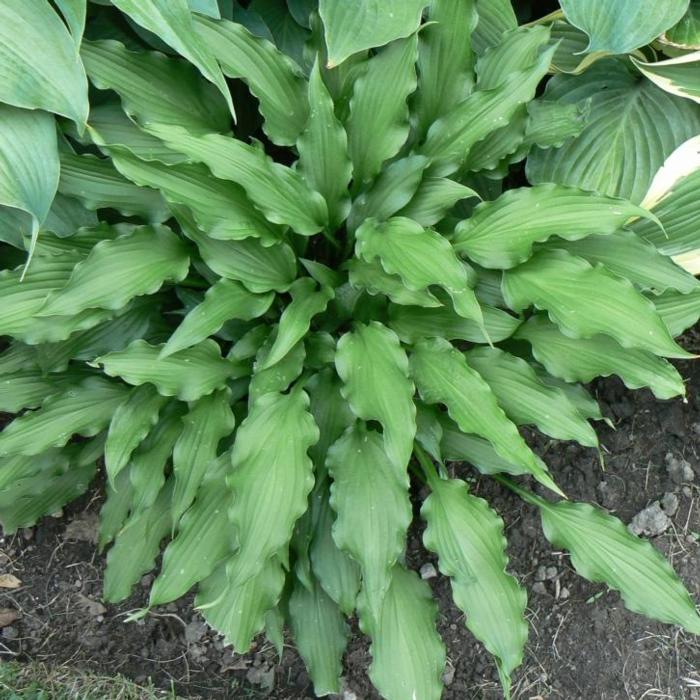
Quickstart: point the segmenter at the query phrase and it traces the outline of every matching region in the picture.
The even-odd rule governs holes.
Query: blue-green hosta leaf
[[[196,345],[164,358],[159,357],[163,345],[152,345],[143,340],[137,340],[123,350],[111,352],[96,359],[94,364],[100,364],[107,375],[122,378],[125,382],[137,386],[148,383],[154,384],[162,396],[175,396],[182,401],[194,401],[222,387],[235,370],[233,363],[221,357],[219,346],[212,340],[206,340]]]
[[[595,447],[599,444],[596,433],[563,391],[543,383],[528,362],[499,349],[483,347],[474,349],[466,353],[467,363],[485,379],[496,396],[499,404],[510,418],[518,425],[536,425],[541,432],[560,440],[574,440],[585,446]]]
[[[342,659],[348,639],[348,628],[342,613],[335,602],[325,593],[318,583],[314,582],[310,591],[296,579],[289,600],[289,616],[295,643],[305,663],[314,686],[315,695],[321,696],[340,692],[342,668]]]
[[[400,468],[389,458],[380,435],[358,422],[343,435],[328,451],[327,465],[332,479],[330,504],[337,514],[332,533],[335,544],[359,563],[362,574],[362,594],[372,614],[377,616],[382,608],[382,602],[390,586],[394,566],[405,549],[406,533],[412,517],[409,495],[409,478],[405,468]]]
[[[658,40],[663,44],[676,48],[686,50],[700,49],[700,0],[690,0],[687,12],[679,22],[664,33]]]
[[[593,234],[612,234],[633,217],[654,218],[650,213],[626,200],[597,194],[576,188],[553,184],[543,184],[532,187],[509,190],[496,199],[477,205],[471,217],[457,224],[452,242],[456,251],[467,256],[483,267],[501,269],[514,267],[529,258],[535,243],[545,241],[555,236],[568,240],[577,240]]]
[[[307,88],[299,67],[271,43],[250,33],[245,27],[238,23],[195,16],[195,31],[220,62],[223,71],[228,77],[244,80],[260,104],[260,111],[264,119],[263,129],[273,142],[282,145],[293,145],[305,126],[309,112],[306,97]]]
[[[87,378],[77,387],[47,398],[40,408],[23,414],[5,427],[0,435],[0,455],[36,455],[51,447],[62,447],[75,434],[87,437],[94,436],[107,426],[114,412],[127,396],[127,388],[122,385],[107,381],[98,377]]]
[[[372,683],[387,700],[405,700],[414,698],[422,700],[439,700],[442,694],[442,676],[445,665],[445,649],[436,629],[437,608],[428,585],[414,573],[397,564],[392,572],[390,586],[378,618],[374,619],[365,596],[361,594],[359,600],[360,625],[363,631],[370,636],[372,661],[369,672]]]
[[[356,253],[370,263],[377,257],[388,274],[398,274],[409,289],[419,291],[434,285],[443,287],[451,297],[457,314],[483,324],[483,315],[471,286],[467,270],[456,254],[449,241],[439,233],[423,227],[407,218],[395,217],[382,224],[370,219],[358,229],[356,236]]]
[[[669,329],[670,333],[675,337],[679,335],[692,326],[700,319],[700,289],[688,294],[683,294],[670,290],[658,296],[651,297],[657,311]]]
[[[144,439],[157,422],[160,411],[166,401],[156,390],[152,385],[143,385],[132,390],[125,401],[116,409],[110,423],[105,445],[104,456],[107,475],[113,488],[117,485],[116,479],[119,474],[127,465],[132,453]]]
[[[561,5],[567,20],[572,24],[586,32],[590,40],[585,52],[606,51],[612,54],[625,54],[647,44],[681,20],[688,7],[688,0],[667,0],[661,3],[650,3],[643,0],[562,0]]]
[[[237,552],[227,564],[229,583],[233,588],[251,582],[290,540],[295,522],[306,511],[308,495],[313,485],[313,465],[306,451],[319,440],[319,431],[308,409],[309,397],[297,386],[289,394],[267,393],[254,401],[246,418],[238,429],[232,452],[232,470],[227,480],[234,494],[230,515],[232,524],[238,534],[240,546]]]
[[[114,544],[107,554],[107,564],[105,572],[103,596],[105,600],[115,603],[128,597],[132,587],[142,576],[153,568],[160,549],[160,542],[171,530],[170,501],[172,490],[171,484],[167,484],[161,491],[152,507],[131,514],[123,527],[116,536]]]
[[[284,358],[293,347],[306,336],[310,328],[313,317],[325,311],[329,301],[333,298],[334,293],[332,289],[325,287],[318,289],[316,283],[310,278],[299,278],[291,285],[289,290],[292,300],[285,309],[280,317],[279,324],[274,342],[261,365],[260,370],[270,368]]]
[[[511,0],[476,0],[476,5],[478,20],[477,25],[473,33],[472,40],[475,52],[480,55],[484,53],[487,48],[498,44],[504,32],[514,29],[518,26],[518,21],[513,8]]]
[[[217,87],[223,96],[232,114],[235,114],[230,94],[215,53],[208,42],[196,32],[191,11],[186,0],[112,0],[112,3],[142,27],[155,34],[194,65],[205,78]]]
[[[564,104],[542,99],[536,99],[527,104],[528,119],[526,126],[524,144],[527,150],[518,154],[518,158],[525,157],[532,146],[538,146],[542,148],[559,147],[570,138],[578,136],[586,125],[589,111],[589,107],[587,101],[580,104]]]
[[[422,181],[409,203],[399,212],[399,216],[409,218],[424,226],[431,226],[442,220],[450,209],[462,199],[480,198],[479,194],[471,188],[447,178],[425,177]]]
[[[415,65],[417,57],[417,35],[392,43],[368,61],[366,72],[355,80],[350,107],[350,114],[347,123],[349,153],[353,166],[355,184],[359,186],[373,179],[380,171],[384,161],[396,155],[409,135],[409,110],[406,99],[415,91],[417,83]]]
[[[510,675],[521,663],[529,628],[524,615],[528,597],[515,578],[505,571],[508,561],[503,521],[489,506],[486,501],[470,494],[466,483],[457,479],[443,480],[434,473],[429,478],[431,493],[421,508],[421,514],[427,525],[423,535],[423,541],[427,549],[438,554],[440,572],[450,577],[454,601],[466,616],[466,626],[495,658],[506,698],[510,695]]]
[[[525,263],[504,273],[502,288],[509,307],[518,312],[533,305],[537,308],[546,310],[553,321],[568,335],[578,338],[590,338],[598,334],[608,334],[626,348],[635,348],[670,357],[689,357],[688,353],[675,343],[650,301],[637,292],[628,280],[614,276],[601,266],[593,267],[586,261],[563,250],[542,250]]]
[[[579,135],[568,141],[559,148],[535,149],[527,159],[527,176],[531,183],[554,182],[604,194],[626,198],[636,203],[641,202],[655,174],[675,148],[700,131],[700,113],[692,102],[666,93],[647,80],[621,59],[600,60],[580,76],[556,75],[547,85],[545,99],[566,104],[578,104],[590,100],[590,110],[586,125]]]
[[[141,226],[113,240],[105,240],[96,245],[85,260],[77,264],[65,286],[50,293],[37,315],[46,316],[76,314],[85,309],[103,308],[117,310],[125,306],[133,297],[156,292],[165,281],[181,281],[189,270],[189,259],[186,248],[181,240],[166,227],[158,226]]]
[[[674,95],[687,98],[700,104],[700,50],[692,53],[656,62],[639,61],[635,57],[631,57],[632,62],[642,73],[659,87]]]
[[[98,219],[95,213],[85,208],[79,200],[57,193],[54,199],[50,210],[42,229],[46,231],[51,231],[60,237],[67,237],[74,236],[81,227],[97,227]]]
[[[196,344],[214,334],[228,321],[232,319],[251,320],[262,315],[269,309],[274,297],[272,293],[254,295],[237,282],[223,278],[213,284],[205,293],[204,300],[189,312],[171,336],[162,351],[160,356],[165,357]]]
[[[685,394],[685,387],[682,378],[671,364],[647,351],[634,348],[625,348],[609,336],[597,335],[587,339],[573,338],[563,334],[541,314],[531,318],[516,331],[515,337],[530,342],[536,360],[545,366],[549,374],[569,382],[589,382],[597,376],[618,375],[629,389],[649,387],[657,398],[666,399]]]
[[[160,193],[152,189],[135,186],[120,174],[109,160],[98,158],[92,155],[78,155],[70,153],[62,153],[59,187],[61,194],[80,200],[87,209],[94,210],[105,208],[113,208],[126,216],[138,216],[152,223],[161,223],[171,216],[167,204]]]
[[[412,452],[415,432],[415,407],[413,402],[414,386],[409,377],[408,360],[398,338],[393,332],[378,322],[373,322],[368,325],[358,324],[354,330],[342,336],[338,342],[335,363],[338,374],[344,383],[342,393],[355,415],[365,421],[375,420],[382,424],[384,436],[384,448],[389,460],[399,472],[406,469]]]
[[[73,37],[76,47],[80,46],[85,26],[87,10],[87,0],[56,0],[56,4],[60,11]]]
[[[250,199],[263,213],[269,221],[290,226],[295,231],[303,235],[311,235],[323,229],[328,220],[328,211],[323,196],[309,188],[300,173],[271,160],[260,147],[247,144],[237,139],[216,134],[194,136],[181,127],[158,125],[150,127],[150,131],[162,139],[173,148],[206,165],[217,177],[235,182],[245,189]]]
[[[172,503],[172,516],[174,524],[178,523],[182,515],[192,503],[211,463],[217,456],[219,442],[232,433],[235,421],[230,405],[230,392],[225,389],[199,399],[182,419],[184,426],[173,451],[173,470],[175,481]]]
[[[47,2],[26,2],[22,0],[5,0],[0,8],[0,102],[32,110],[39,109],[63,115],[73,120],[81,131],[84,126],[88,115],[87,79],[73,40],[62,21]]]
[[[152,123],[180,125],[192,132],[200,133],[229,131],[230,117],[226,104],[214,87],[200,78],[196,69],[188,62],[168,57],[156,52],[130,51],[117,41],[82,41],[81,56],[91,82],[101,90],[111,89],[117,92],[128,115],[144,126]]]
[[[555,20],[551,25],[551,43],[556,45],[555,53],[552,62],[553,72],[560,72],[578,75],[598,60],[609,55],[607,51],[595,51],[591,53],[586,53],[586,48],[589,43],[589,39],[585,32],[562,20]]]
[[[310,76],[308,101],[310,111],[307,126],[297,139],[297,149],[299,153],[298,169],[311,188],[323,195],[329,211],[329,227],[334,230],[347,216],[350,205],[348,193],[348,186],[352,177],[352,165],[348,153],[348,141],[346,131],[335,115],[334,102],[324,82],[317,58]]]
[[[319,9],[325,29],[325,37],[328,50],[328,67],[336,67],[352,55],[368,49],[382,46],[394,40],[411,35],[418,29],[423,9],[429,4],[429,0],[363,0],[350,4],[336,0],[320,0]]]
[[[496,396],[483,378],[467,364],[464,355],[441,337],[416,342],[411,358],[411,371],[422,399],[429,404],[441,403],[447,407],[449,414],[463,432],[478,435],[488,440],[503,459],[521,466],[543,484],[553,490],[559,492],[541,459],[530,450],[512,422],[508,419],[498,403]]]

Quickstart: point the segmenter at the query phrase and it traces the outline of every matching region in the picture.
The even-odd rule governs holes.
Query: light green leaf
[[[415,432],[415,407],[413,401],[414,387],[409,377],[408,359],[396,335],[380,323],[373,322],[368,325],[358,324],[354,330],[342,336],[338,342],[335,363],[338,374],[344,383],[342,393],[355,415],[366,421],[375,420],[382,424],[384,434],[384,449],[389,460],[400,473],[407,467],[412,451]]]
[[[533,305],[537,308],[546,310],[553,321],[562,328],[563,332],[575,338],[590,338],[598,334],[608,334],[626,348],[637,348],[668,357],[689,357],[688,353],[675,343],[650,302],[634,289],[628,280],[614,276],[601,266],[594,267],[584,260],[561,250],[542,250],[525,263],[504,273],[502,287],[509,307],[518,312]]]
[[[195,29],[193,17],[186,0],[111,0],[113,4],[142,27],[155,34],[194,65],[206,79],[216,86],[224,97],[231,113],[235,115],[230,93],[215,54],[208,42],[199,37]]]
[[[531,365],[524,360],[498,349],[484,347],[474,349],[466,353],[467,363],[480,374],[489,385],[506,414],[518,425],[535,425],[542,432],[554,438],[562,440],[574,440],[585,446],[595,447],[599,444],[596,433],[564,392],[555,387],[546,385],[539,379]]]
[[[8,413],[19,413],[26,408],[38,408],[45,399],[53,394],[60,393],[79,383],[81,379],[85,378],[86,373],[74,370],[66,374],[48,376],[44,374],[37,368],[21,370],[13,373],[2,373],[2,379],[0,383],[0,411]]]
[[[683,294],[670,290],[658,296],[650,296],[655,308],[674,337],[678,336],[697,322],[700,317],[700,290],[687,294]]]
[[[671,364],[647,351],[634,348],[624,348],[612,338],[604,335],[597,335],[589,339],[573,338],[563,334],[541,314],[531,318],[517,330],[515,337],[530,342],[536,360],[544,365],[549,374],[569,382],[589,382],[597,376],[618,375],[629,389],[649,387],[657,398],[666,399],[685,394],[685,387],[682,378]]]
[[[538,146],[542,148],[561,147],[568,139],[579,135],[585,126],[588,118],[590,108],[588,102],[584,101],[578,104],[567,104],[540,99],[536,99],[527,104],[528,117],[525,134],[524,145],[528,151],[518,154],[518,158],[526,156],[532,146]]]
[[[292,382],[298,379],[305,367],[306,351],[304,342],[299,342],[276,364],[266,369],[261,369],[272,346],[275,328],[273,326],[272,332],[268,337],[256,356],[253,372],[248,389],[248,401],[250,406],[261,396],[268,393],[283,392],[287,390]]]
[[[347,125],[349,152],[354,171],[354,182],[358,187],[371,180],[380,172],[383,162],[396,155],[409,135],[409,110],[406,99],[415,91],[417,83],[415,65],[417,57],[417,35],[395,42],[370,59],[365,72],[355,80]],[[354,14],[358,10],[347,8]]]
[[[480,196],[476,191],[459,183],[447,178],[425,177],[409,202],[397,215],[408,218],[426,227],[434,225],[443,219],[449,210],[461,200]]]
[[[496,199],[478,205],[471,217],[457,224],[452,242],[456,251],[467,256],[483,267],[501,269],[514,267],[530,257],[534,243],[541,242],[555,236],[568,240],[577,240],[593,234],[612,234],[633,217],[654,218],[650,213],[626,200],[601,195],[576,188],[553,184],[544,184],[532,187],[509,190]]]
[[[660,88],[674,95],[690,99],[700,104],[700,50],[692,53],[656,62],[649,62],[641,61],[632,56],[631,60],[640,71]]]
[[[358,422],[343,435],[328,451],[327,466],[332,479],[330,504],[336,513],[336,520],[333,526],[333,538],[338,547],[359,563],[362,574],[362,595],[372,615],[378,615],[386,603],[384,599],[391,584],[393,568],[405,549],[406,533],[413,516],[409,496],[409,478],[405,468],[400,468],[389,458],[380,435]]]
[[[115,239],[102,241],[96,245],[85,260],[77,264],[65,286],[50,293],[37,315],[46,316],[75,314],[87,308],[101,308],[117,310],[125,306],[132,297],[156,292],[165,281],[180,281],[185,277],[189,268],[189,260],[185,246],[168,228],[160,226],[134,228],[131,232]]]
[[[361,0],[351,4],[337,0],[320,0],[319,9],[325,29],[325,37],[328,50],[328,67],[332,68],[340,64],[352,55],[368,49],[382,46],[394,40],[411,35],[418,29],[423,9],[429,4],[428,0]]]
[[[81,42],[84,30],[87,10],[87,0],[56,0],[56,4],[62,15],[73,37],[76,46],[79,47]]]
[[[561,5],[567,20],[573,25],[586,32],[590,40],[585,52],[606,51],[613,54],[624,54],[650,43],[658,36],[681,20],[688,7],[688,0],[667,0],[661,3],[650,3],[643,0],[562,0]]]
[[[661,43],[675,48],[686,49],[700,49],[700,4],[699,0],[690,0],[687,12],[679,22],[664,33],[659,39]]]
[[[498,44],[504,32],[518,27],[518,21],[513,8],[511,0],[476,0],[476,6],[478,18],[477,26],[473,33],[472,40],[475,52],[480,55],[484,53],[487,48]]]
[[[88,114],[87,80],[73,40],[62,21],[47,2],[27,2],[23,0],[5,0],[0,7],[0,68],[3,78],[0,82],[0,102],[32,110],[39,109],[59,114],[72,119],[81,131],[84,127]]]
[[[280,145],[293,145],[305,126],[309,112],[306,99],[307,87],[299,67],[271,43],[250,33],[245,27],[238,23],[195,16],[196,33],[219,61],[223,72],[229,77],[243,80],[260,103],[260,111],[264,118],[263,129],[272,141]]]
[[[111,543],[122,528],[128,516],[131,505],[132,491],[128,470],[127,468],[119,474],[114,487],[108,482],[105,487],[106,497],[99,516],[100,523],[99,528],[99,535],[98,548],[101,553],[107,544]]]
[[[361,629],[371,637],[372,662],[369,673],[372,682],[386,700],[405,700],[412,698],[423,700],[439,700],[442,694],[442,675],[445,665],[445,649],[436,629],[437,608],[433,600],[429,586],[414,573],[396,564],[391,577],[391,585],[388,591],[379,617],[374,621],[368,607],[366,599],[361,593],[359,606]]]
[[[466,626],[495,658],[506,698],[510,696],[510,675],[522,662],[529,627],[524,616],[528,597],[514,577],[505,572],[508,561],[503,522],[484,499],[471,495],[465,482],[457,479],[443,480],[434,473],[429,478],[431,493],[421,508],[421,515],[428,525],[423,535],[423,541],[427,549],[438,554],[440,572],[450,577],[454,601],[466,616]]]
[[[159,357],[163,345],[152,345],[143,340],[137,340],[123,350],[111,352],[96,359],[95,364],[101,365],[106,374],[113,377],[118,376],[128,383],[137,386],[147,383],[154,384],[162,396],[176,396],[182,401],[194,401],[222,387],[235,370],[235,366],[229,361],[221,357],[219,346],[212,340],[206,340],[194,346],[164,358]]]
[[[559,492],[541,459],[530,450],[514,425],[499,406],[495,395],[482,377],[467,364],[464,355],[442,338],[422,340],[415,344],[411,359],[411,371],[422,399],[429,404],[441,403],[446,406],[449,414],[463,432],[476,434],[488,440],[503,459],[521,466],[544,485],[553,490]]]

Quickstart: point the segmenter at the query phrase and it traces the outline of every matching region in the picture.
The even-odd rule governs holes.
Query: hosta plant
[[[228,2],[171,0],[49,1],[4,0],[0,6],[0,235],[3,270],[0,274],[0,410],[15,415],[0,434],[0,518],[7,533],[32,524],[84,493],[100,470],[107,494],[101,513],[100,547],[107,550],[104,598],[121,602],[162,554],[147,606],[163,605],[195,589],[197,610],[241,653],[263,632],[281,651],[284,626],[289,629],[319,695],[338,691],[350,617],[371,640],[371,681],[386,699],[439,698],[445,659],[429,585],[405,564],[407,530],[418,522],[468,628],[494,657],[506,696],[527,639],[526,590],[507,570],[503,521],[487,502],[471,493],[469,466],[498,480],[540,511],[544,534],[582,576],[619,591],[628,608],[699,634],[700,618],[684,586],[658,551],[597,506],[569,501],[545,463],[525,442],[520,425],[596,449],[600,408],[582,384],[615,374],[631,389],[647,387],[661,400],[685,394],[683,379],[668,359],[690,357],[673,339],[700,317],[700,284],[671,258],[699,247],[698,140],[700,113],[690,87],[667,91],[642,75],[661,70],[651,54],[698,31],[686,0],[621,41],[613,22],[623,2],[563,2],[563,12],[518,28],[511,5],[483,0],[319,0]]]

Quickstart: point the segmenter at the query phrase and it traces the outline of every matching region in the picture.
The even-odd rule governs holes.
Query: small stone
[[[688,498],[692,498],[692,489],[688,486],[684,486],[681,491],[684,496]]]
[[[661,502],[661,506],[664,511],[669,517],[673,517],[678,510],[679,506],[679,499],[675,494],[670,492],[666,492],[663,497]]]
[[[689,462],[683,458],[679,459],[675,457],[672,453],[667,453],[665,457],[667,471],[672,481],[677,484],[680,484],[694,481],[695,477],[695,474]]]
[[[667,530],[671,525],[671,521],[667,514],[661,508],[659,501],[652,502],[652,504],[635,515],[628,527],[629,531],[636,535],[658,536]]]
[[[33,528],[26,528],[22,530],[22,534],[23,538],[27,541],[31,541],[34,537],[35,532]]]
[[[206,624],[203,621],[195,620],[186,625],[184,633],[186,641],[191,644],[197,642],[203,638],[207,632],[208,628]]]
[[[550,566],[546,568],[546,579],[549,580],[554,580],[558,576],[558,572],[557,568],[553,566]]]
[[[356,693],[355,694],[352,690],[346,689],[344,689],[342,695],[342,700],[358,700]]]
[[[449,686],[453,683],[455,675],[455,669],[452,665],[448,665],[445,670],[442,676],[443,683],[447,686]]]
[[[570,596],[570,592],[568,588],[564,587],[562,587],[560,591],[559,598],[563,600],[567,600]]]
[[[50,518],[51,517],[55,519],[61,519],[63,516],[63,511],[60,507],[58,510],[50,514]]]
[[[546,587],[544,583],[540,581],[534,583],[532,588],[533,592],[534,592],[541,595],[546,595],[547,591]]]
[[[535,581],[545,581],[547,578],[547,568],[544,566],[539,566],[535,574]]]
[[[427,563],[420,567],[420,575],[423,580],[433,579],[437,577],[437,572],[434,565],[431,563]]]
[[[147,574],[142,577],[140,581],[140,585],[144,588],[148,589],[151,585],[155,577],[151,574]]]
[[[3,637],[9,640],[15,640],[18,636],[18,629],[12,626],[7,626],[2,630]]]

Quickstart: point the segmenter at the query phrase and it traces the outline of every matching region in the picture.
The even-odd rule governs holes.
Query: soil
[[[47,518],[34,528],[0,540],[0,573],[11,573],[22,581],[21,588],[0,590],[0,608],[13,609],[19,617],[0,633],[0,653],[22,660],[34,660],[51,665],[68,664],[105,673],[119,672],[140,682],[148,678],[184,697],[293,699],[314,697],[304,667],[290,645],[279,662],[272,647],[262,642],[247,655],[233,654],[193,611],[190,597],[172,604],[135,623],[124,623],[127,613],[144,605],[149,575],[122,606],[102,606],[100,596],[104,557],[97,554],[93,541],[102,492],[97,488],[57,517]],[[489,500],[506,521],[511,571],[528,587],[531,631],[525,662],[515,675],[513,698],[533,699],[600,700],[667,698],[671,700],[700,700],[700,641],[671,626],[658,624],[624,610],[617,594],[576,576],[566,554],[552,550],[541,533],[536,512],[490,479],[480,479],[469,467],[457,465],[455,473],[475,479],[473,489]],[[672,562],[697,602],[700,597],[700,364],[682,362],[677,364],[688,385],[688,399],[659,402],[647,391],[629,392],[615,379],[602,380],[592,387],[616,429],[597,425],[606,457],[603,470],[597,451],[532,437],[532,445],[546,459],[560,486],[572,499],[597,502],[646,535]],[[493,662],[466,629],[461,614],[452,603],[447,580],[429,578],[440,607],[439,625],[448,649],[446,700],[492,699],[501,698]],[[369,659],[367,643],[355,628],[345,661],[345,700],[369,700],[377,697],[366,676]],[[436,561],[420,544],[420,527],[411,532],[407,563],[418,569]],[[684,337],[684,346],[700,354],[700,334],[691,332]]]

